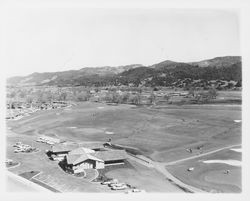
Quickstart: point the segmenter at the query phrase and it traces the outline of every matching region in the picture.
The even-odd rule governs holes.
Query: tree
[[[127,103],[127,102],[129,98],[129,94],[127,93],[123,93],[123,94],[119,96],[119,103]]]
[[[79,101],[88,101],[90,97],[90,94],[85,91],[83,91],[79,93],[76,95],[76,100]]]
[[[209,98],[213,99],[217,99],[216,98],[218,94],[215,88],[211,88],[208,90],[208,94]]]
[[[194,97],[195,93],[194,87],[190,87],[188,91],[188,95],[190,95]]]
[[[156,97],[152,91],[149,97],[149,100],[150,104],[155,104]]]
[[[30,104],[33,102],[33,97],[29,95],[29,96],[26,97],[26,102]]]
[[[67,93],[66,92],[62,92],[59,96],[59,100],[61,101],[65,101],[67,97]]]
[[[170,95],[166,94],[163,96],[164,100],[166,100],[168,102],[171,97]]]
[[[241,81],[241,80],[237,82],[235,86],[236,87],[241,87],[242,86]]]
[[[45,92],[43,94],[42,100],[45,102],[52,102],[53,98],[53,94],[49,91]]]
[[[116,92],[112,92],[111,95],[111,101],[114,103],[118,103],[119,101],[119,94]]]
[[[14,98],[16,97],[16,93],[17,92],[13,91],[8,95],[7,96],[7,97],[15,99]]]
[[[140,99],[138,94],[136,95],[130,95],[129,98],[129,102],[131,102],[133,104],[139,105],[140,103]]]
[[[36,98],[37,102],[41,103],[44,102],[43,96],[43,92],[40,90],[38,91],[37,91],[35,95],[35,100]]]
[[[26,95],[27,94],[23,91],[22,90],[19,94],[20,99],[21,98],[24,98]]]

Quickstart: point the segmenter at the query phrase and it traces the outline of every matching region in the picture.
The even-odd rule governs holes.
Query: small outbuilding
[[[77,144],[63,145],[65,144],[57,144],[53,146],[51,146],[51,148],[47,153],[48,156],[52,158],[51,159],[55,160],[59,160],[59,161],[63,160],[66,155],[71,151],[79,147],[78,146]]]

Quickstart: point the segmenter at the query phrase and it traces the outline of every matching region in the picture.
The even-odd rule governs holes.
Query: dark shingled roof
[[[109,151],[99,151],[93,154],[92,155],[98,158],[103,160],[104,161],[118,160],[122,160],[127,158],[126,153],[124,150],[113,150]]]

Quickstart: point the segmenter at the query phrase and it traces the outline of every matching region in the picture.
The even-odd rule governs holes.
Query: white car
[[[115,190],[123,190],[128,188],[128,186],[127,185],[124,185],[120,186],[114,186],[110,189]]]
[[[18,153],[24,151],[21,149],[16,149],[15,148],[14,153]]]
[[[127,193],[144,193],[147,191],[143,190],[142,190],[135,188],[127,191],[125,192]]]
[[[5,163],[12,163],[13,161],[14,160],[8,159],[6,159]]]
[[[112,179],[114,180],[106,181],[101,183],[102,185],[106,185],[118,183],[118,180],[116,179]]]
[[[119,187],[127,184],[123,183],[112,183],[108,185],[111,187]]]
[[[140,190],[140,189],[135,188],[131,190],[133,191],[131,192],[144,192],[144,190]]]
[[[191,167],[186,170],[190,172],[194,170],[194,167]]]

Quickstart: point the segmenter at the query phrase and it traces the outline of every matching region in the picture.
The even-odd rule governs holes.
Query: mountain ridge
[[[36,72],[26,76],[16,76],[7,79],[7,86],[23,86],[46,85],[68,86],[87,85],[99,86],[112,85],[127,85],[133,82],[136,86],[146,82],[149,85],[158,85],[163,86],[168,85],[177,80],[186,78],[197,79],[231,79],[237,81],[241,80],[241,56],[226,56],[224,57],[216,57],[211,59],[194,62],[179,62],[168,60],[163,61],[159,63],[148,66],[144,66],[140,64],[134,64],[112,67],[113,66],[93,67],[85,67],[78,70],[71,70],[56,72],[48,72],[40,73]]]

